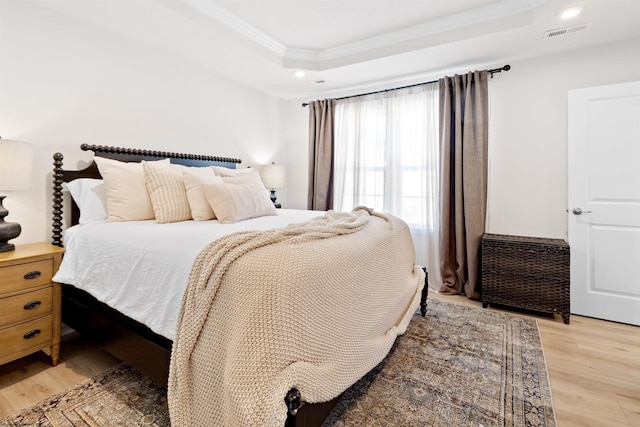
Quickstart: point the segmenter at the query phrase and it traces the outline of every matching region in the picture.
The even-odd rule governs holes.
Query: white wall
[[[51,241],[51,181],[52,155],[56,152],[64,153],[66,169],[85,166],[92,155],[79,150],[81,143],[217,155],[243,159],[242,166],[286,162],[285,146],[280,133],[280,100],[217,75],[212,71],[163,51],[134,43],[27,2],[2,2],[0,24],[0,137],[33,143],[36,155],[32,190],[7,193],[5,204],[10,213],[6,220],[21,223],[23,232],[13,243]],[[278,192],[279,200],[286,204],[286,192]]]
[[[640,80],[640,38],[573,52],[524,61],[511,62],[512,70],[496,76],[490,83],[490,135],[489,216],[488,231],[492,233],[557,238],[567,238],[567,171],[568,111],[567,92],[573,89]]]
[[[308,120],[309,112],[308,107],[301,107],[302,101],[291,101],[287,102],[283,102],[284,106],[282,111],[283,123],[283,136],[287,152],[287,207],[294,209],[307,209],[308,177],[308,146],[309,135]]]
[[[519,61],[508,61],[513,70],[495,75],[490,82],[490,156],[488,218],[488,232],[495,233],[567,239],[567,90],[636,80],[640,80],[640,40],[636,39],[563,54]],[[306,207],[307,178],[308,110],[297,101],[288,102],[285,115],[288,137],[289,164],[295,165],[296,183],[289,182],[289,202],[300,208]]]

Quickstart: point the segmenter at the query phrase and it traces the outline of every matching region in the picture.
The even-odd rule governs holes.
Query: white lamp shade
[[[33,164],[33,149],[31,145],[27,143],[18,141],[2,139],[0,137],[0,190],[8,191],[15,190],[26,190],[30,188]]]
[[[285,169],[283,165],[269,164],[271,165],[266,165],[261,168],[260,173],[261,178],[266,188],[273,189],[280,188],[284,187],[285,183]]]

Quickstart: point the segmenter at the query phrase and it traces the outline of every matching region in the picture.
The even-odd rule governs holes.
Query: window
[[[348,211],[359,205],[370,207],[379,212],[390,213],[402,219],[409,225],[416,249],[417,263],[426,266],[431,271],[439,271],[439,167],[440,163],[438,129],[438,84],[427,84],[414,87],[340,100],[336,102],[335,116],[334,203],[336,210]]]

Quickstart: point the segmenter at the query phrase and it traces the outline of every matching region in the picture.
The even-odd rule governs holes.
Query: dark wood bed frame
[[[172,341],[152,331],[144,325],[125,316],[107,305],[102,303],[86,292],[67,284],[62,284],[62,321],[73,329],[90,338],[114,356],[137,369],[162,386],[167,384]],[[189,166],[207,166],[216,165],[234,168],[240,163],[241,159],[104,146],[82,144],[80,148],[84,151],[93,151],[95,156],[103,157],[126,162],[139,162],[143,160],[157,160],[167,158],[173,163]],[[62,184],[80,178],[102,178],[94,161],[83,170],[63,170],[63,154],[57,152],[54,156],[53,180],[52,244],[62,247],[63,218],[64,202]],[[285,427],[320,426],[340,399],[340,395],[329,402],[306,404],[298,390],[292,388],[283,398],[287,406],[288,415]],[[79,209],[75,202],[71,199],[70,224],[75,225],[79,220]],[[421,314],[425,316],[428,287],[426,277],[421,302]]]

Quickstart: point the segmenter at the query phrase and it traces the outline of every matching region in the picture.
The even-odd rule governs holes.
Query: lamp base
[[[276,201],[277,199],[275,192],[275,189],[271,189],[270,192],[270,198],[272,202],[276,208],[281,208],[281,204]]]
[[[0,253],[14,250],[15,246],[7,241],[13,239],[20,235],[21,231],[21,226],[17,223],[13,223],[5,222],[4,219],[8,214],[8,210],[4,207],[2,203],[6,196],[0,196]]]
[[[10,243],[3,243],[5,244],[0,244],[0,253],[7,252],[15,250],[15,245]]]

